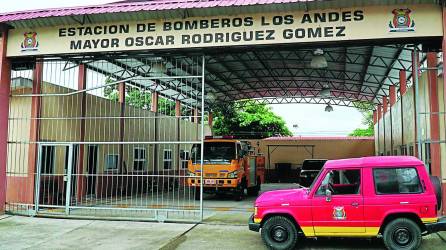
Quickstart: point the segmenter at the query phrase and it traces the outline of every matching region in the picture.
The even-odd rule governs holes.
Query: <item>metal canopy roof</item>
[[[399,86],[399,70],[405,70],[409,80],[412,72],[411,57],[412,50],[404,45],[371,45],[369,46],[332,47],[324,48],[324,55],[328,63],[328,67],[324,69],[314,69],[310,67],[314,49],[301,49],[268,47],[256,48],[249,50],[236,50],[205,52],[206,63],[205,68],[205,78],[206,102],[208,106],[212,105],[244,100],[254,100],[258,102],[274,104],[285,103],[317,103],[346,106],[357,106],[363,104],[380,104],[384,96],[388,96],[390,85]],[[179,100],[186,104],[194,103],[201,99],[201,79],[192,77],[202,75],[200,53],[191,52],[177,56],[159,54],[146,56],[142,55],[125,55],[121,58],[108,57],[87,61],[88,68],[106,75],[118,80],[129,79],[129,85],[142,87],[148,91],[157,91],[163,96],[173,100]],[[322,89],[329,89],[330,96],[321,95]],[[155,64],[161,61],[163,65],[161,70],[156,70]]]
[[[353,106],[363,103],[382,103],[382,96],[388,96],[389,86],[394,85],[399,86],[399,70],[408,70],[407,76],[411,77],[411,54],[412,50],[403,45],[391,45],[389,46],[333,47],[324,49],[325,57],[328,62],[328,67],[324,69],[311,69],[310,64],[313,57],[313,49],[287,49],[270,51],[266,50],[260,51],[255,50],[240,52],[209,55],[206,66],[208,91],[213,93],[217,101],[222,102],[249,99],[254,99],[266,103],[329,103],[333,105]],[[321,90],[328,87],[331,96],[321,96]]]

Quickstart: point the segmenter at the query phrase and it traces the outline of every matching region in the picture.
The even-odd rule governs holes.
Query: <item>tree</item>
[[[138,88],[131,88],[126,91],[125,103],[136,108],[146,110],[150,110],[152,100],[151,97],[151,92],[143,91]],[[159,97],[158,102],[158,112],[165,115],[174,116],[176,115],[175,108],[175,102],[166,98]],[[111,86],[112,81],[110,78],[106,80],[107,85],[104,89],[104,95],[109,99],[114,101],[118,101],[119,97],[119,93],[116,84]],[[182,112],[184,115],[187,110],[186,106],[182,106]]]
[[[366,128],[358,128],[353,131],[349,136],[358,136],[356,137],[365,136],[374,136],[373,112],[371,108],[373,104],[361,104],[363,105],[358,105],[356,106],[358,110],[362,115],[363,116],[362,120],[362,124],[366,126]]]
[[[274,136],[291,136],[292,134],[286,125],[284,120],[273,112],[270,107],[265,104],[259,104],[252,101],[246,101],[242,102],[238,102],[217,106],[213,111],[215,116],[213,129],[214,135],[234,135],[240,138],[248,139],[251,138],[264,138]]]

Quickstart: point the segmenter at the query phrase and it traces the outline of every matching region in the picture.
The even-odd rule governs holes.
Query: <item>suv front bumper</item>
[[[255,223],[254,220],[254,215],[253,213],[249,219],[248,223],[249,227],[249,230],[253,231],[258,232],[260,231],[261,225],[260,223]]]
[[[429,234],[438,232],[442,231],[446,231],[446,217],[443,217],[439,218],[438,222],[434,223],[426,224],[426,230],[427,230]]]

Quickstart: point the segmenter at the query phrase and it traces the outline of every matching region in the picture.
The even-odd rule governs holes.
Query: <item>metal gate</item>
[[[191,149],[194,144],[203,144],[205,130],[204,119],[204,75],[205,59],[201,56],[127,56],[123,57],[81,58],[51,58],[29,62],[13,62],[9,120],[7,208],[10,213],[103,218],[109,217],[130,219],[132,218],[163,221],[201,221],[203,216],[202,190],[188,186],[188,178],[203,178],[188,175],[187,167],[192,157],[199,157],[198,162],[203,161],[202,154],[192,155]],[[196,200],[195,192],[200,192],[200,199]]]
[[[70,214],[70,208],[72,195],[76,192],[75,180],[72,179],[73,169],[76,169],[74,165],[74,160],[79,156],[74,152],[75,146],[71,144],[43,144],[38,144],[38,156],[36,172],[37,171],[35,186],[35,208],[37,212],[60,213]],[[60,158],[64,158],[63,169],[56,168],[56,164],[61,164],[58,162]]]

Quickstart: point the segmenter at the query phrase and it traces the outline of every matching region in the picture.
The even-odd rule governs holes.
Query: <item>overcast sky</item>
[[[301,104],[282,104],[278,105],[272,105],[273,109],[276,113],[284,118],[290,130],[297,135],[346,135],[358,127],[362,126],[361,123],[362,116],[358,111],[353,108],[334,106],[334,112],[329,113],[324,111],[325,105]],[[0,12],[7,12],[34,9],[39,9],[72,6],[79,6],[100,4],[112,2],[116,2],[116,0],[42,0],[15,1],[6,0],[2,0]],[[297,124],[298,128],[292,126]]]

